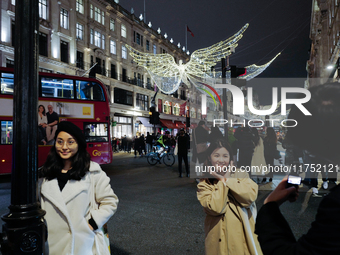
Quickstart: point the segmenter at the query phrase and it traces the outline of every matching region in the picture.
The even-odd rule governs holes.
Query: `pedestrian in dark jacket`
[[[179,135],[177,143],[178,151],[177,149],[178,160],[178,164],[179,176],[181,179],[182,175],[182,158],[184,162],[186,170],[186,176],[188,177],[190,176],[188,160],[188,154],[189,144],[188,137],[183,129],[181,129]]]
[[[234,135],[234,136],[237,140],[237,146],[239,157],[237,165],[239,167],[244,166],[242,167],[250,166],[253,154],[254,149],[254,145],[252,140],[253,138],[252,133],[251,133],[249,128],[247,127],[239,127],[236,131]]]
[[[297,255],[304,254],[333,255],[340,254],[340,223],[339,219],[340,211],[340,188],[339,184],[333,188],[327,196],[324,196],[319,205],[315,219],[307,233],[297,240],[296,240],[288,223],[280,211],[279,206],[286,201],[294,202],[297,198],[299,190],[293,186],[287,188],[287,176],[278,185],[272,193],[265,199],[264,203],[257,216],[255,232],[258,236],[259,241],[264,255],[269,254],[282,254]],[[291,141],[302,149],[307,150],[314,154],[327,160],[329,164],[340,164],[340,138],[339,134],[340,118],[340,84],[334,83],[315,86],[310,89],[311,99],[302,106],[312,115],[306,115],[294,105],[292,108],[288,118],[296,121],[298,125],[289,129],[288,134],[291,135]]]
[[[212,143],[217,140],[222,139],[223,139],[223,135],[219,128],[216,126],[211,128],[211,133],[209,135],[208,140],[211,144]]]
[[[274,166],[274,159],[277,158],[277,137],[275,132],[273,128],[272,127],[268,127],[266,132],[266,136],[264,139],[264,152],[265,160],[267,165]],[[266,176],[269,178],[270,183],[272,180],[273,176],[273,172],[271,171],[270,170]],[[266,181],[266,177],[262,180],[265,181]]]
[[[200,121],[198,124],[198,125],[194,131],[193,132],[193,144],[192,142],[193,148],[192,147],[193,151],[192,161],[196,163],[197,159],[200,164],[202,164],[205,160],[205,156],[204,152],[198,153],[197,152],[197,145],[203,143],[207,143],[208,141],[209,131],[208,133],[209,128],[206,125],[205,121]]]

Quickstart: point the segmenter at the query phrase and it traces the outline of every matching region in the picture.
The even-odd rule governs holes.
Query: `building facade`
[[[91,71],[96,73],[96,77],[105,85],[110,98],[111,119],[113,124],[111,135],[119,138],[125,135],[130,137],[148,132],[153,132],[153,127],[149,123],[149,109],[152,99],[155,94],[155,88],[150,76],[144,68],[137,66],[129,55],[126,44],[130,45],[140,51],[153,54],[168,53],[172,55],[177,63],[181,60],[185,63],[189,61],[189,56],[181,49],[159,31],[154,30],[151,26],[125,9],[115,1],[89,0],[73,0],[69,1],[39,0],[39,71],[81,76],[88,76]],[[179,128],[183,127],[186,120],[185,116],[180,115],[180,106],[187,101],[186,107],[191,117],[192,129],[202,118],[200,93],[188,88],[183,83],[173,95],[167,95],[159,92],[155,100],[156,108],[160,114],[161,124],[156,131],[170,130],[175,134]],[[7,67],[14,67],[15,18],[15,0],[2,0],[0,4],[1,9],[0,26],[1,41],[0,46],[0,66]]]
[[[340,0],[313,0],[312,7],[310,34],[311,43],[310,58],[307,63],[308,78],[308,86],[314,86],[321,82],[322,84],[331,81],[339,81],[339,65],[340,43],[340,28],[339,5]],[[320,78],[318,79],[312,79],[314,78]]]

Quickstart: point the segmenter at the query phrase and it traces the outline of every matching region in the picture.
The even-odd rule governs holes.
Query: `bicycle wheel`
[[[147,160],[150,165],[154,165],[158,162],[158,158],[156,154],[152,152],[148,155]]]
[[[175,158],[173,154],[167,154],[163,156],[163,160],[164,164],[168,166],[172,166],[175,162]]]

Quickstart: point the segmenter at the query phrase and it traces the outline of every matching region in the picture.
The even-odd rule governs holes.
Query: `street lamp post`
[[[44,212],[40,207],[37,197],[37,134],[38,78],[38,38],[39,34],[38,11],[38,0],[17,0],[15,10],[16,14],[15,25],[15,55],[14,78],[13,113],[13,133],[11,191],[11,204],[9,207],[10,212],[2,217],[4,222],[1,243],[2,255],[39,254],[43,254],[46,235],[46,227],[43,220]]]

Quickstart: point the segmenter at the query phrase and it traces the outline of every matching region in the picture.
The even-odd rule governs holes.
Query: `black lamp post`
[[[37,197],[37,132],[38,80],[38,38],[39,34],[38,11],[38,0],[16,0],[15,19],[15,50],[14,81],[13,110],[13,128],[14,134],[13,139],[11,187],[11,204],[9,207],[10,212],[2,217],[4,222],[1,243],[2,254],[20,255],[21,254],[43,254],[46,235],[46,229],[43,219],[45,213],[40,207]]]

